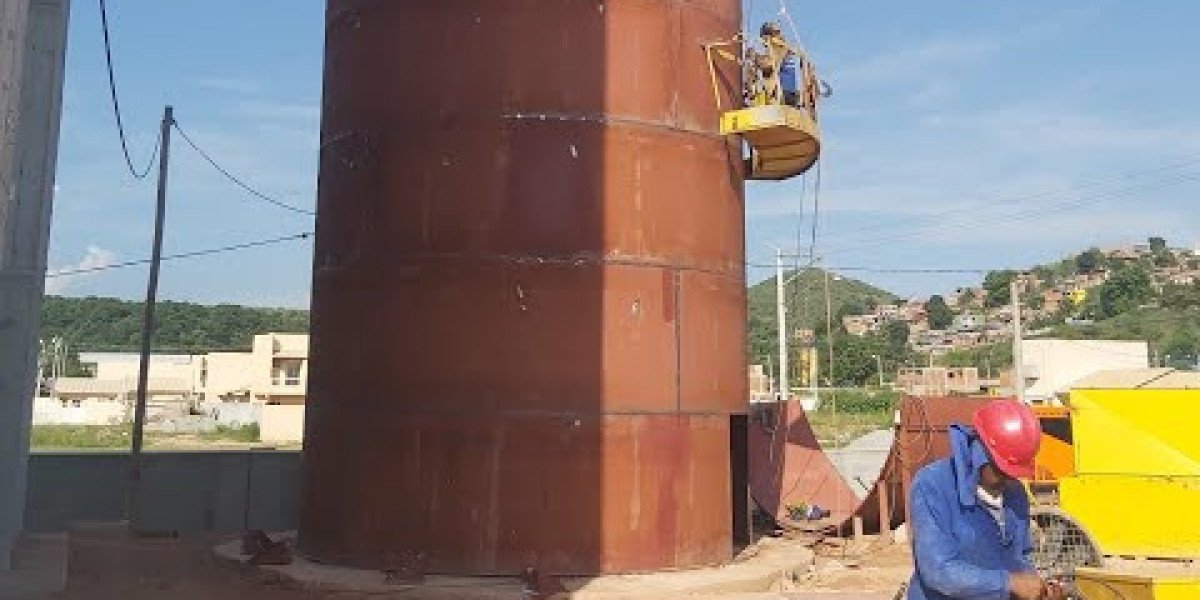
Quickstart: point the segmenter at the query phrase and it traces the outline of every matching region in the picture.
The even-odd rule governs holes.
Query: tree
[[[1180,368],[1194,368],[1200,355],[1200,338],[1194,331],[1184,329],[1175,331],[1163,347],[1163,355],[1169,359],[1169,366]]]
[[[953,313],[941,295],[932,295],[926,304],[925,310],[930,329],[941,330],[948,329],[951,325],[953,321]],[[963,294],[964,299],[969,292],[968,292]]]
[[[1026,303],[1029,308],[1033,310],[1041,310],[1045,304],[1044,295],[1037,293],[1035,293],[1028,296]]]
[[[1160,298],[1160,305],[1164,308],[1170,309],[1183,310],[1194,307],[1200,307],[1200,280],[1189,285],[1171,284],[1167,284],[1163,287]]]
[[[1017,272],[1010,270],[1003,270],[1001,271],[991,271],[986,274],[983,283],[983,287],[987,293],[985,305],[988,307],[996,307],[1006,305],[1011,301],[1010,284],[1017,278]]]
[[[1118,270],[1105,283],[1098,286],[1088,296],[1086,313],[1094,318],[1105,319],[1133,310],[1150,300],[1153,296],[1152,280],[1148,272],[1142,266],[1130,266]]]
[[[890,321],[885,326],[883,332],[883,338],[886,343],[885,352],[889,355],[895,357],[903,354],[907,347],[910,330],[908,324],[902,321]]]
[[[1105,258],[1100,249],[1093,247],[1082,253],[1076,257],[1075,264],[1077,272],[1084,273],[1095,271],[1105,266]]]

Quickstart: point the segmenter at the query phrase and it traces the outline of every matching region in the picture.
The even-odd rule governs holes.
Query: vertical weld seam
[[[682,317],[681,294],[681,272],[674,267],[672,271],[673,295],[673,301],[675,308],[674,333],[675,343],[675,376],[676,412],[682,411],[682,360],[681,333]]]

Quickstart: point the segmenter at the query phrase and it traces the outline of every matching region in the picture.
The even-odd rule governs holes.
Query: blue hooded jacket
[[[1034,570],[1028,558],[1032,548],[1029,527],[1029,502],[1022,485],[1014,483],[1003,492],[1004,528],[1002,533],[996,520],[979,502],[976,495],[979,468],[991,460],[973,428],[955,424],[949,430],[951,457],[934,462],[919,471],[913,481],[910,496],[910,531],[916,568],[906,597],[910,600],[1010,600],[1009,573]]]

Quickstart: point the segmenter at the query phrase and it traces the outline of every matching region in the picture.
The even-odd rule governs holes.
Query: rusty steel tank
[[[746,410],[744,230],[741,148],[717,134],[719,117],[703,44],[731,38],[742,26],[739,0],[329,0],[306,435],[299,552],[319,562],[366,568],[416,567],[431,574],[514,574],[529,566],[559,574],[635,572],[721,563],[731,558],[731,517],[743,468],[730,461],[737,420]],[[716,77],[726,108],[739,98],[737,72]]]

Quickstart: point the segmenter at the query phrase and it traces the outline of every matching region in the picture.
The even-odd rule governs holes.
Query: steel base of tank
[[[310,497],[299,537],[299,552],[317,562],[384,570],[390,557],[421,556],[424,572],[460,575],[516,575],[530,567],[561,574],[625,573],[720,564],[732,559],[729,462],[729,416],[664,414],[575,416],[559,414],[483,417],[410,414],[401,420],[381,419],[376,428],[359,446],[338,455],[327,453],[312,459],[359,453],[396,457],[389,462],[347,461],[339,466],[309,463],[306,467],[322,474],[318,482],[340,493]]]
[[[725,566],[632,575],[609,575],[585,578],[564,578],[557,580],[565,589],[563,596],[579,600],[633,600],[670,597],[731,597],[777,591],[804,576],[813,564],[813,555],[804,542],[766,538],[745,557]],[[375,598],[401,597],[431,599],[526,600],[532,596],[520,579],[505,577],[476,577],[426,576],[419,582],[394,581],[384,571],[332,566],[296,557],[290,565],[257,567],[300,587],[316,591],[368,594]],[[218,546],[213,550],[222,559],[245,564],[247,557],[241,555],[241,541],[235,540]],[[292,533],[274,536],[289,544],[295,539]]]

